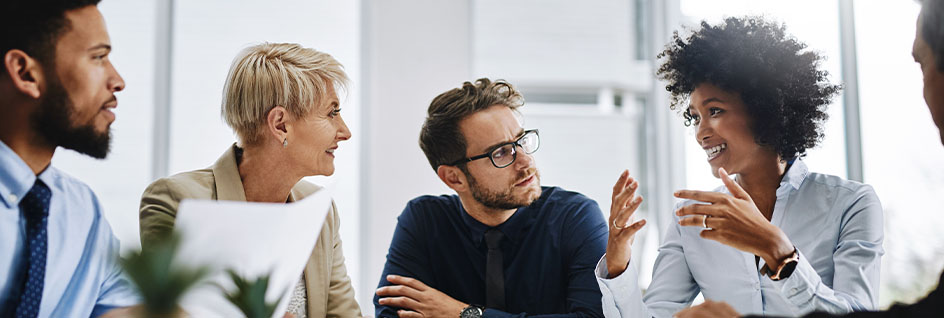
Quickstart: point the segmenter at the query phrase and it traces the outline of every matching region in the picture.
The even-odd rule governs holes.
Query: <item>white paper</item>
[[[223,290],[231,291],[236,288],[225,269],[233,269],[243,277],[252,280],[266,274],[271,274],[265,300],[270,303],[282,297],[273,315],[274,318],[282,318],[287,308],[291,293],[301,277],[321,230],[330,206],[331,198],[329,192],[323,189],[300,201],[283,204],[201,200],[185,200],[181,202],[177,215],[175,229],[181,236],[181,244],[174,264],[192,268],[203,265],[210,266],[211,270],[209,276],[185,294],[180,302],[181,307],[193,317],[243,317],[242,312],[225,298]]]

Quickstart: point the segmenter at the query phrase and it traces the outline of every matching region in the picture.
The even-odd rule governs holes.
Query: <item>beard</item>
[[[111,134],[107,127],[105,132],[96,131],[94,123],[94,117],[84,123],[73,124],[72,119],[75,115],[75,108],[64,88],[55,76],[48,76],[51,80],[46,95],[40,103],[38,111],[33,114],[30,119],[32,126],[47,143],[68,149],[99,159],[104,159],[109,153]]]
[[[515,189],[514,185],[497,191],[489,188],[478,183],[474,176],[467,172],[464,173],[467,177],[473,198],[483,205],[491,209],[504,210],[514,209],[530,205],[540,196],[541,190],[534,196],[529,192],[525,198],[516,198],[514,194]],[[540,176],[536,168],[533,167],[521,172],[514,180],[520,180],[533,173],[535,178],[534,185],[538,185],[538,189],[540,190]]]

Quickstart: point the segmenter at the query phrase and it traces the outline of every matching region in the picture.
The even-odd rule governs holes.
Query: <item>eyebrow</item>
[[[706,105],[712,102],[715,102],[724,103],[724,101],[718,98],[714,97],[710,97],[702,101],[701,105]]]
[[[501,145],[508,143],[510,142],[508,141],[502,141],[504,142],[499,142],[494,144],[487,147],[486,147],[484,151],[489,152]],[[519,138],[524,135],[525,131],[523,127],[517,135],[516,135],[515,139],[516,141],[518,137]]]
[[[88,51],[93,51],[101,49],[104,49],[108,51],[111,51],[112,48],[110,44],[107,44],[103,43],[94,46],[88,49]]]
[[[714,97],[710,97],[702,101],[701,105],[703,106],[709,103],[714,102],[724,103],[724,101],[718,98]],[[689,105],[689,107],[685,110],[690,113],[692,112],[695,105],[694,103],[693,103]]]

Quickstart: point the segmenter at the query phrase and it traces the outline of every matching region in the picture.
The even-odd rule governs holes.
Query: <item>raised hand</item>
[[[731,178],[724,169],[720,168],[718,173],[731,195],[708,191],[680,190],[675,193],[676,198],[689,199],[708,203],[706,204],[692,204],[681,208],[675,213],[682,218],[678,223],[683,226],[693,226],[707,228],[700,233],[701,237],[717,241],[721,243],[764,258],[766,264],[778,264],[791,255],[795,249],[785,233],[765,218],[746,191]]]
[[[633,214],[642,202],[642,197],[634,195],[639,186],[637,181],[629,176],[629,171],[624,171],[614,186],[610,210],[609,223],[609,234],[606,253],[606,261],[609,278],[617,276],[624,272],[627,267],[631,257],[631,247],[636,233],[647,223],[644,219],[633,223]]]

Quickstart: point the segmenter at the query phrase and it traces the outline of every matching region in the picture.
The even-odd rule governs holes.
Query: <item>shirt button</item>
[[[10,194],[8,197],[9,200],[12,204],[12,202],[16,202],[17,200],[17,196],[14,194]]]

